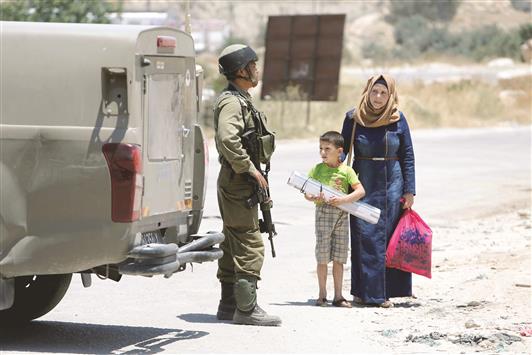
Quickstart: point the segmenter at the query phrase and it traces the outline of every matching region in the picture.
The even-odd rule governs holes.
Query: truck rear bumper
[[[118,269],[120,274],[145,276],[162,275],[168,277],[183,268],[187,263],[196,262],[200,263],[217,260],[223,256],[223,251],[218,248],[214,248],[213,245],[220,243],[224,240],[224,234],[217,232],[209,232],[203,235],[197,234],[192,236],[196,239],[192,242],[179,248],[176,244],[147,244],[133,248],[128,254],[128,259],[124,262],[120,264]]]

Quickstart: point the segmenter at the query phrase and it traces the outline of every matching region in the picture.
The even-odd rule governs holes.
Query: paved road
[[[92,288],[84,289],[77,275],[64,299],[57,308],[22,331],[10,332],[0,337],[2,353],[126,353],[295,353],[382,352],[391,350],[376,339],[361,336],[360,328],[380,330],[394,313],[382,312],[382,322],[364,322],[365,312],[381,312],[374,309],[351,310],[313,307],[312,300],[316,295],[313,248],[313,207],[293,188],[285,184],[292,170],[306,172],[318,159],[317,141],[281,141],[272,164],[271,183],[275,205],[273,212],[279,235],[276,240],[278,258],[266,257],[259,293],[259,301],[265,309],[282,317],[284,326],[277,328],[246,327],[217,322],[214,316],[219,296],[218,283],[215,278],[216,267],[214,263],[198,265],[168,279],[126,277],[119,283],[94,279]],[[413,134],[417,164],[418,194],[414,208],[431,224],[451,224],[456,220],[480,217],[520,206],[530,205],[531,128],[496,128],[496,129],[417,131]],[[202,230],[219,230],[221,225],[216,205],[215,178],[218,168],[216,160],[211,158],[209,176],[208,198]]]
[[[464,80],[476,80],[491,83],[495,83],[499,80],[525,76],[531,76],[532,70],[529,65],[522,63],[515,63],[502,59],[502,61],[494,61],[489,65],[475,65],[457,66],[446,63],[431,63],[423,65],[410,66],[406,65],[401,66],[384,68],[380,67],[342,67],[342,82],[348,82],[354,79],[365,81],[370,76],[386,72],[393,76],[399,82],[413,82],[420,81],[426,84],[437,82],[454,82]]]

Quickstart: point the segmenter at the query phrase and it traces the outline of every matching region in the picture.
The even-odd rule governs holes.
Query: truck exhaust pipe
[[[213,245],[221,243],[225,238],[223,234],[218,232],[209,232],[203,235],[197,234],[192,236],[198,239],[179,248],[175,243],[165,244],[152,243],[135,247],[128,254],[128,258],[124,263],[120,264],[118,269],[120,274],[146,276],[163,275],[168,278],[174,273],[183,269],[186,264],[194,262],[199,263],[217,260],[223,256],[223,251],[218,248],[214,248]]]

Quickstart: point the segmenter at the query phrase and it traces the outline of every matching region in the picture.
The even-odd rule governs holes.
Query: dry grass
[[[464,127],[491,126],[510,123],[515,124],[531,124],[532,114],[532,94],[530,77],[523,77],[492,84],[475,81],[462,81],[454,83],[438,83],[426,85],[422,83],[402,84],[398,86],[400,103],[399,107],[408,119],[411,128]],[[346,112],[357,104],[364,82],[356,82],[340,86],[338,102],[311,102],[310,107],[310,117],[306,118],[308,105],[306,101],[257,101],[257,107],[264,111],[268,117],[271,125],[280,138],[292,138],[313,137],[327,130],[340,130]],[[292,88],[288,96],[297,95]],[[503,94],[508,94],[510,98],[505,98]]]

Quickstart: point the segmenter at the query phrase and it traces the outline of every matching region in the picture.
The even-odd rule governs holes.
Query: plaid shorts
[[[349,232],[348,213],[330,205],[324,204],[316,206],[315,219],[316,246],[315,251],[316,259],[318,264],[326,264],[331,261],[335,261],[344,264],[346,263],[349,249]]]

